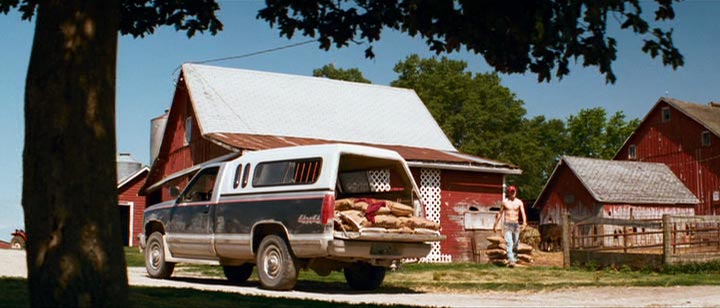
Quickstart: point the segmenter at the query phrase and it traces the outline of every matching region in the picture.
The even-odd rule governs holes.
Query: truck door
[[[210,222],[215,209],[213,199],[219,167],[211,167],[202,170],[192,179],[186,188],[180,195],[172,212],[167,229],[167,237],[168,247],[174,257],[184,257],[214,259],[215,255],[212,246],[212,230]]]

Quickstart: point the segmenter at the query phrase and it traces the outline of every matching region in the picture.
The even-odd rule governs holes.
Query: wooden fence
[[[632,220],[598,218],[572,223],[569,216],[564,216],[563,233],[564,265],[568,266],[572,264],[585,264],[592,263],[601,266],[610,266],[619,267],[624,265],[634,268],[653,267],[657,268],[665,264],[671,264],[695,262],[700,263],[720,259],[720,216],[679,216],[663,215],[662,219],[630,219]]]

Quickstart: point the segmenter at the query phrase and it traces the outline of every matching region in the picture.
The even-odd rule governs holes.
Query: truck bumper
[[[329,242],[328,249],[329,256],[343,258],[368,259],[390,259],[415,258],[419,258],[427,256],[431,249],[431,245],[426,243],[379,242],[351,241],[347,240],[333,240]]]

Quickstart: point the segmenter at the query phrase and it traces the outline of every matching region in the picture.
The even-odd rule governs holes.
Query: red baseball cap
[[[511,185],[512,186],[509,186],[507,190],[509,192],[507,193],[516,192],[517,190],[517,188],[515,186]]]

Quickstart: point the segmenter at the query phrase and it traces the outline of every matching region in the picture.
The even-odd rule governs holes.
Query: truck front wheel
[[[150,235],[147,241],[145,252],[145,259],[146,269],[149,275],[154,278],[160,278],[165,279],[171,276],[175,266],[175,263],[170,263],[165,261],[165,253],[163,235],[159,232],[155,232]]]
[[[250,263],[246,263],[240,266],[223,266],[223,271],[226,277],[230,282],[237,283],[242,283],[248,280],[252,273],[254,265]]]
[[[343,270],[346,280],[350,287],[356,290],[368,291],[377,289],[382,283],[384,279],[386,271],[386,268],[378,266],[373,266],[367,263],[354,263]]]
[[[257,262],[258,276],[262,286],[265,288],[273,290],[289,290],[293,288],[297,282],[298,270],[295,264],[295,261],[286,243],[281,237],[274,235],[269,235],[264,237],[259,247],[257,255]]]

